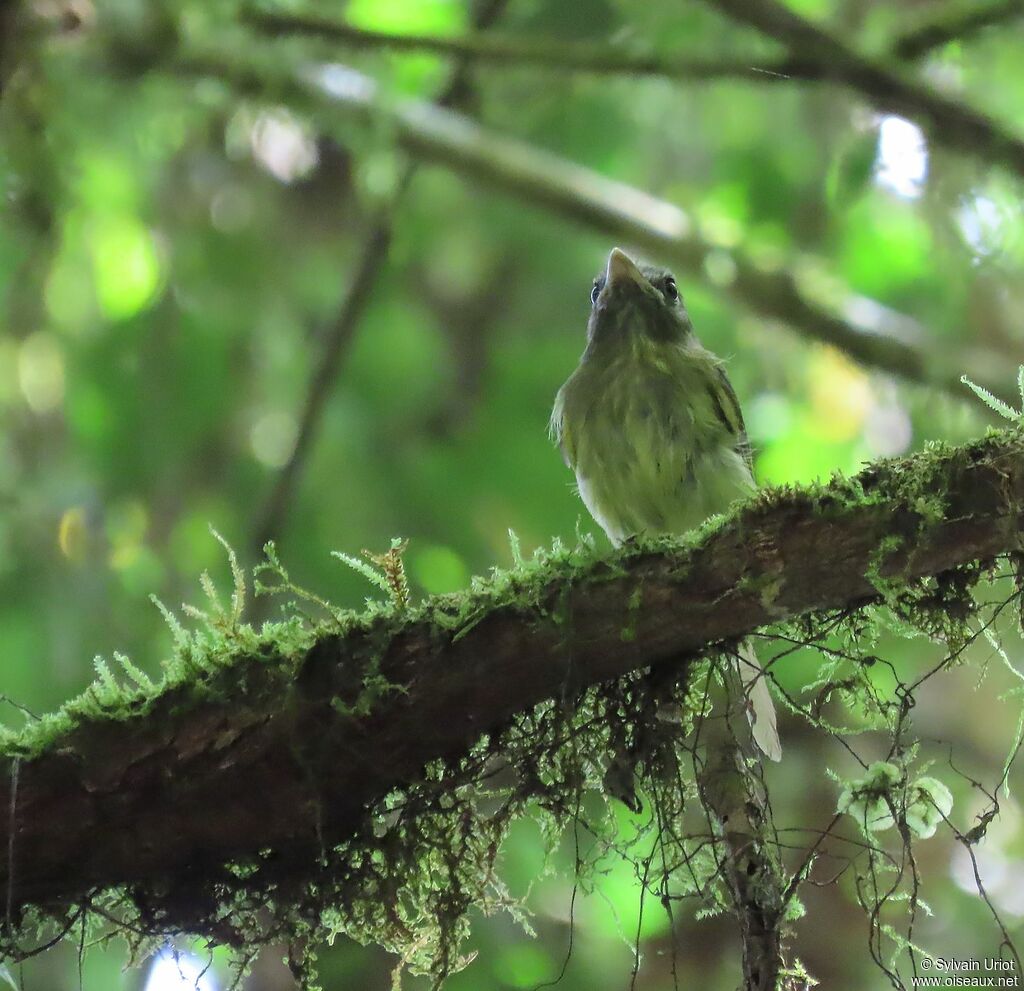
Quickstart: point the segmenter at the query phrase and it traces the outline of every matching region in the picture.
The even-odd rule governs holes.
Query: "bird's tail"
[[[768,679],[758,659],[752,643],[746,639],[740,646],[736,661],[740,675],[745,698],[745,706],[755,742],[761,751],[773,761],[780,761],[782,753],[774,705],[767,683]]]

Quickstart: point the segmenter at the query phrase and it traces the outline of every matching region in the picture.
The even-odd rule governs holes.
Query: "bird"
[[[635,261],[618,247],[611,249],[605,269],[593,282],[586,346],[578,365],[557,393],[549,428],[576,480],[581,501],[615,547],[641,535],[685,533],[755,491],[752,458],[740,405],[719,357],[699,342],[672,272]],[[744,640],[736,655],[754,742],[767,757],[776,761],[782,757],[774,706],[765,675],[750,640]]]

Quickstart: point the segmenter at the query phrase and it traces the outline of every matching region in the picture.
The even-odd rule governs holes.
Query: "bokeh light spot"
[[[864,427],[864,440],[872,457],[888,457],[904,454],[910,447],[913,436],[913,426],[907,411],[899,405],[888,405],[871,408]]]
[[[881,119],[875,170],[875,178],[878,185],[903,198],[914,199],[922,194],[928,171],[928,155],[926,138],[920,128],[911,122],[895,115],[889,115]]]
[[[409,33],[424,31],[444,31],[453,32],[466,26],[465,4],[457,0],[351,0],[346,9],[346,20],[361,27]]]
[[[553,972],[553,962],[549,956],[541,947],[526,941],[520,941],[511,945],[499,948],[495,955],[492,971],[499,978],[502,985],[517,988],[533,988],[543,984],[544,980]]]
[[[251,129],[250,142],[253,156],[265,169],[281,182],[290,183],[307,175],[314,169],[318,161],[318,154],[315,142],[307,129],[284,110],[275,110],[258,116]]]
[[[136,218],[127,215],[95,217],[90,226],[90,247],[93,263],[97,298],[104,315],[111,320],[125,319],[148,307],[156,298],[162,281],[160,257],[152,235]]]
[[[748,435],[753,442],[762,443],[770,441],[785,434],[792,428],[793,414],[790,400],[782,394],[765,392],[756,395],[748,405],[746,421]]]
[[[866,374],[843,354],[830,346],[814,350],[809,368],[812,409],[815,415],[816,432],[820,437],[832,441],[844,441],[852,438],[861,431],[865,420],[874,403],[870,382]]]
[[[457,591],[468,586],[470,576],[468,567],[462,558],[452,548],[441,546],[426,546],[414,552],[411,558],[411,572],[416,581],[430,594],[440,594]]]
[[[59,407],[63,401],[65,390],[65,373],[63,353],[55,337],[47,332],[37,332],[25,339],[18,352],[18,379],[22,394],[29,407],[38,414],[48,413]]]
[[[710,282],[716,286],[723,287],[731,285],[735,280],[737,273],[737,268],[735,262],[730,254],[723,250],[713,250],[708,253],[704,261],[704,270]]]
[[[55,260],[44,285],[44,303],[48,313],[56,325],[69,331],[78,331],[95,317],[96,308],[92,282],[87,268],[69,252],[62,251]]]
[[[144,987],[144,991],[217,991],[217,984],[210,970],[191,954],[163,950],[155,957]]]
[[[145,504],[136,499],[127,499],[110,508],[107,516],[106,531],[110,546],[110,566],[116,570],[123,570],[133,566],[142,550],[144,540],[149,524],[149,514]]]
[[[18,371],[18,343],[11,338],[7,337],[0,337],[0,405],[5,405],[15,401],[19,394]]]
[[[956,218],[965,239],[974,251],[979,255],[988,255],[999,247],[1009,218],[994,200],[982,194],[977,194],[965,200],[956,213]]]
[[[258,461],[270,468],[281,468],[287,463],[294,449],[297,433],[297,427],[294,417],[288,413],[276,411],[260,415],[251,426],[249,439],[251,450]]]
[[[61,552],[68,560],[78,563],[85,559],[88,542],[88,527],[85,509],[80,506],[74,506],[66,510],[61,517],[58,527],[58,545]]]

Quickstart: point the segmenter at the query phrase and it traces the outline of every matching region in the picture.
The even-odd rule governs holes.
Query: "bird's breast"
[[[566,427],[574,439],[574,467],[581,496],[588,509],[615,543],[632,534],[647,532],[682,532],[692,528],[754,489],[748,466],[714,409],[708,372],[687,362],[625,362],[603,369],[581,394],[585,401],[565,404]]]

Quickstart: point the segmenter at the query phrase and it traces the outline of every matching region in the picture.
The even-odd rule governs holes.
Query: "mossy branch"
[[[463,758],[483,735],[501,730],[514,716],[548,700],[569,705],[582,689],[645,667],[681,663],[775,621],[821,609],[854,608],[880,597],[876,582],[908,582],[1020,549],[1024,482],[1024,436],[1011,430],[968,445],[875,464],[855,478],[817,487],[763,492],[699,535],[677,541],[632,545],[605,557],[565,555],[528,575],[514,571],[460,596],[439,597],[409,611],[389,609],[313,631],[304,641],[283,636],[284,626],[234,630],[219,655],[159,692],[134,691],[116,704],[94,699],[6,741],[0,779],[0,806],[12,811],[0,824],[0,850],[11,851],[0,872],[13,920],[30,904],[67,912],[99,891],[122,885],[151,924],[218,935],[216,907],[239,886],[263,886],[281,904],[315,880],[327,849],[375,833],[368,810],[396,789],[419,780],[431,762]],[[879,562],[877,548],[886,541],[890,549]]]

